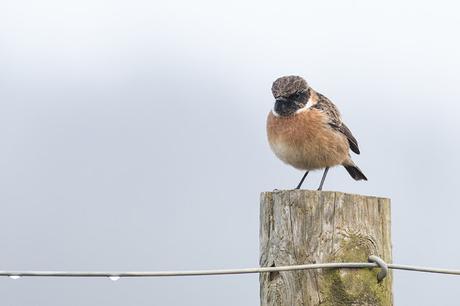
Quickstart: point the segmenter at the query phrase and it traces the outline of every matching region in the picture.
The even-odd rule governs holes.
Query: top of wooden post
[[[308,194],[311,196],[329,195],[346,196],[368,198],[380,199],[381,200],[390,201],[390,198],[377,196],[367,195],[355,194],[338,191],[320,191],[316,190],[298,189],[292,189],[278,190],[276,189],[272,191],[267,191],[261,192],[261,196],[278,194],[280,195],[292,193],[299,194]]]

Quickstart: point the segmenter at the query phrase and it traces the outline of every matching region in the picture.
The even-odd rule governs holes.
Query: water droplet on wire
[[[113,281],[118,281],[120,278],[120,276],[110,276],[109,279]]]

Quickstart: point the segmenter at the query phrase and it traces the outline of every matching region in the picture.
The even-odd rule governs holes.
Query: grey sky
[[[259,191],[295,187],[302,173],[279,162],[270,151],[265,137],[265,118],[272,105],[271,82],[280,75],[302,74],[312,87],[332,99],[341,110],[345,121],[358,139],[362,154],[353,158],[370,180],[355,183],[341,167],[330,171],[324,189],[392,197],[393,260],[398,263],[460,268],[460,246],[457,242],[460,208],[454,195],[460,186],[458,157],[460,149],[459,84],[460,56],[458,4],[448,1],[269,1],[56,1],[1,0],[0,5],[0,231],[0,269],[149,270],[249,267],[258,265]],[[9,306],[100,305],[258,305],[258,276],[241,276],[153,279],[123,279],[115,283],[102,279],[0,279],[0,304]],[[457,305],[458,277],[396,272],[394,286],[396,305]],[[305,188],[316,188],[322,173],[315,173],[306,180]]]

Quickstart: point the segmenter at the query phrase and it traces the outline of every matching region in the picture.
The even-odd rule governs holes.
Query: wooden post
[[[377,255],[387,263],[391,263],[390,210],[390,199],[325,191],[287,190],[262,193],[260,207],[260,266],[280,266],[313,263],[342,262],[367,262],[369,255]],[[312,270],[262,273],[260,277],[260,297],[262,306],[320,305],[325,306],[346,305],[361,306],[389,306],[393,305],[392,292],[392,277],[391,272],[381,283],[376,282],[379,269],[323,269]]]

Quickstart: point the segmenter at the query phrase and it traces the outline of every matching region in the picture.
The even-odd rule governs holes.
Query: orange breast
[[[342,164],[349,157],[349,145],[345,136],[339,132],[334,131],[329,125],[326,116],[320,111],[314,109],[310,109],[303,112],[287,117],[275,116],[270,112],[267,119],[267,131],[269,143],[272,150],[279,159],[299,169],[308,170],[318,169]]]

